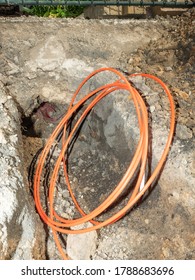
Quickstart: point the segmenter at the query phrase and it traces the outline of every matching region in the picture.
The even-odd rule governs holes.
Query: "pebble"
[[[169,66],[164,68],[166,69],[165,70],[168,72],[173,71],[173,68]]]
[[[78,161],[78,166],[80,167],[84,162],[80,157]]]
[[[7,97],[6,95],[2,95],[1,97],[0,95],[0,104],[2,104],[6,102],[8,98]]]
[[[7,143],[7,142],[4,135],[3,131],[0,129],[0,144],[2,144],[2,145]]]
[[[97,241],[98,235],[97,237],[97,233],[95,230],[90,232],[79,234],[69,234],[67,238],[67,252],[71,259],[76,260],[90,260],[91,258],[95,253],[97,245]],[[74,230],[76,230],[92,226],[92,224],[88,222],[87,224],[77,226],[71,228]]]
[[[69,207],[70,206],[70,202],[66,201],[65,200],[64,205],[65,207]]]
[[[153,105],[150,107],[150,111],[151,113],[155,111],[155,106]]]
[[[62,195],[65,199],[66,198],[70,197],[69,191],[68,190],[64,190]]]
[[[70,214],[68,215],[72,214],[72,210],[73,209],[69,208],[66,210],[67,214]]]
[[[190,130],[187,126],[180,124],[178,124],[176,128],[176,134],[179,139],[184,140],[191,139],[193,135],[191,128]]]

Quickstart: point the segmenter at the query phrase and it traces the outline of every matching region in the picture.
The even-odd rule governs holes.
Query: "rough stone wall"
[[[44,257],[44,233],[41,225],[38,225],[38,217],[36,216],[30,195],[25,179],[24,164],[22,151],[23,147],[20,124],[20,117],[15,103],[10,95],[6,93],[2,82],[0,82],[0,151],[0,180],[1,184],[0,191],[0,259],[37,259]]]

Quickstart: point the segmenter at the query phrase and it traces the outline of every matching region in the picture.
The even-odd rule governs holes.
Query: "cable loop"
[[[115,222],[124,216],[140,199],[148,189],[157,177],[166,159],[172,141],[175,124],[175,115],[174,102],[171,93],[165,84],[158,78],[152,75],[142,73],[129,75],[129,78],[137,76],[141,76],[155,81],[162,87],[170,102],[170,128],[169,133],[165,147],[161,157],[155,169],[145,183],[144,182],[146,165],[148,153],[148,115],[146,106],[142,98],[137,89],[132,86],[124,75],[117,70],[112,68],[102,68],[93,72],[83,80],[74,94],[70,103],[68,110],[51,135],[48,139],[42,152],[39,158],[34,178],[34,199],[37,210],[44,223],[48,225],[52,230],[55,242],[61,254],[63,259],[70,259],[64,251],[58,237],[58,233],[69,234],[76,234],[85,233],[106,226]],[[129,92],[133,100],[137,115],[140,133],[140,136],[134,156],[121,180],[108,197],[95,209],[89,213],[85,213],[77,201],[73,193],[69,179],[66,162],[66,155],[68,147],[77,129],[87,115],[98,102],[111,93],[118,90],[124,90]],[[63,163],[64,174],[68,190],[73,201],[76,207],[80,213],[82,217],[72,220],[66,219],[56,213],[54,207],[54,193],[61,163]],[[48,204],[49,214],[47,214],[41,202],[41,178],[46,160],[52,147],[57,139],[62,130],[63,131],[62,142],[62,147],[54,167],[48,187],[49,191]],[[100,222],[95,219],[98,216],[115,202],[128,185],[135,172],[139,167],[139,173],[138,178],[129,200],[125,206],[112,216]],[[94,76],[101,72],[112,72],[118,76],[118,80],[112,83],[104,85],[90,92],[83,97],[76,103],[75,102],[77,96],[80,92],[83,86]],[[72,128],[73,129],[67,133],[68,122],[77,110],[87,101],[94,96]],[[73,226],[80,225],[89,221],[94,225],[91,227],[75,230],[71,229]]]

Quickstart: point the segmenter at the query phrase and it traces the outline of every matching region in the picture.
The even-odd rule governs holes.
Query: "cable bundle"
[[[34,179],[34,199],[37,210],[44,223],[51,227],[55,242],[64,260],[69,258],[63,250],[58,237],[58,233],[67,234],[78,234],[87,232],[98,229],[107,225],[115,222],[124,216],[140,199],[148,189],[157,177],[166,159],[171,143],[173,137],[175,122],[175,112],[173,99],[169,90],[165,84],[158,78],[152,75],[143,73],[130,75],[129,78],[139,76],[151,79],[160,84],[168,98],[170,103],[170,129],[167,141],[161,157],[156,167],[150,177],[144,182],[145,172],[148,153],[148,115],[146,106],[141,96],[136,88],[134,88],[124,75],[117,70],[112,68],[102,68],[93,72],[83,80],[74,94],[71,101],[67,112],[57,126],[49,138],[39,158]],[[139,140],[133,158],[120,182],[114,189],[110,195],[95,209],[89,213],[84,212],[74,196],[69,179],[66,160],[67,150],[78,128],[82,122],[95,105],[107,95],[118,90],[123,90],[128,91],[132,98],[136,110],[140,134]],[[61,163],[63,163],[63,169],[67,187],[74,203],[82,217],[72,220],[66,219],[55,212],[54,205],[55,189]],[[49,214],[44,211],[40,195],[41,191],[41,177],[43,173],[43,169],[50,151],[57,140],[62,130],[63,132],[61,139],[62,143],[62,147],[53,170],[48,187],[49,193],[47,201],[47,205],[49,210]],[[120,210],[112,216],[101,222],[97,221],[96,218],[98,216],[115,202],[128,185],[135,172],[139,167],[139,173],[137,181],[129,199],[126,205]],[[115,82],[101,86],[91,92],[87,93],[85,96],[75,103],[76,98],[85,84],[94,76],[101,72],[106,72],[108,71],[115,74],[119,77]],[[68,122],[85,102],[89,100],[94,97],[89,103],[81,115],[72,128],[71,131],[67,132]],[[76,230],[70,229],[74,226],[80,225],[89,221],[94,225],[90,227]]]

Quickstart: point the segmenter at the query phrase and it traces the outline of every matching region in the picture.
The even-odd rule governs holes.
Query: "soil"
[[[135,42],[131,49],[127,47],[125,41],[126,31],[122,20],[87,21],[81,20],[75,20],[75,25],[86,30],[90,27],[99,34],[103,24],[102,41],[107,36],[104,32],[110,27],[112,35],[114,25],[121,35],[124,41],[119,52],[112,47],[104,46],[91,34],[80,37],[78,30],[70,36],[71,44],[75,44],[74,49],[66,52],[77,58],[82,58],[86,63],[86,68],[91,64],[97,67],[101,64],[117,67],[122,71],[128,73],[143,72],[153,74],[162,79],[170,89],[174,98],[176,110],[176,128],[173,142],[169,156],[161,175],[152,190],[130,213],[114,224],[99,230],[96,249],[91,258],[96,259],[195,259],[195,188],[195,155],[194,151],[195,145],[195,45],[195,9],[192,9],[180,16],[162,18],[150,19],[144,20],[147,28],[140,27],[142,22],[138,20],[132,20],[132,25],[144,38],[149,37],[135,47]],[[36,40],[42,36],[53,36],[55,30],[64,25],[71,26],[72,30],[76,30],[73,21],[37,19],[29,17],[18,20],[17,27],[20,40],[25,40],[26,44],[30,44],[30,58],[24,47],[21,56],[19,47],[19,41],[13,43],[15,47],[11,47],[5,55],[5,48],[9,45],[7,37],[2,39],[0,64],[6,65],[0,76],[10,94],[14,97],[22,114],[23,140],[26,172],[31,172],[29,179],[30,189],[33,183],[33,174],[32,163],[38,153],[66,110],[69,98],[63,103],[57,92],[53,100],[49,94],[43,95],[43,86],[46,82],[46,74],[57,82],[46,86],[54,91],[63,79],[59,73],[59,64],[53,69],[46,68],[46,64],[35,65],[26,72],[26,65],[32,62],[39,47]],[[137,131],[135,122],[131,131],[127,132],[128,128],[123,117],[117,114],[127,113],[130,107],[133,115],[132,100],[121,98],[120,94],[115,97],[110,97],[106,103],[102,103],[90,114],[82,128],[69,157],[69,169],[73,190],[80,204],[86,212],[91,211],[105,199],[123,175],[133,155],[136,143]],[[152,169],[160,157],[169,125],[169,113],[168,102],[161,89],[153,83],[142,79],[136,79],[132,81],[144,97],[149,109],[150,117],[150,129],[154,130],[152,143],[153,147]],[[57,187],[56,207],[66,218],[76,218],[78,214],[66,190],[62,172],[60,171]],[[50,231],[46,230],[47,249],[46,258],[53,259],[60,259],[59,253],[54,245]],[[40,112],[40,105],[47,101],[55,106],[54,115],[56,121],[52,121]],[[100,221],[126,204],[128,196],[124,193],[119,202],[100,217]],[[17,20],[0,19],[4,27],[3,35],[7,31],[10,37],[12,28]],[[84,77],[70,78],[64,71],[65,79],[73,83],[66,88],[73,92],[78,82]],[[28,28],[33,29],[31,38],[27,38],[26,31],[22,29],[22,23]],[[86,46],[92,39],[96,40],[99,50],[92,44],[88,51]],[[59,150],[59,146],[51,162],[51,170]],[[35,33],[32,24],[42,25]],[[18,93],[20,89],[27,95],[26,99]],[[11,66],[11,58],[13,59],[18,68]],[[20,79],[21,85],[12,84]],[[153,37],[150,33],[150,28],[154,30]],[[33,93],[26,94],[30,87]],[[47,31],[45,27],[48,23],[50,27]],[[118,40],[115,45],[120,47]],[[37,94],[38,89],[42,94]],[[16,57],[20,57],[18,63]]]

